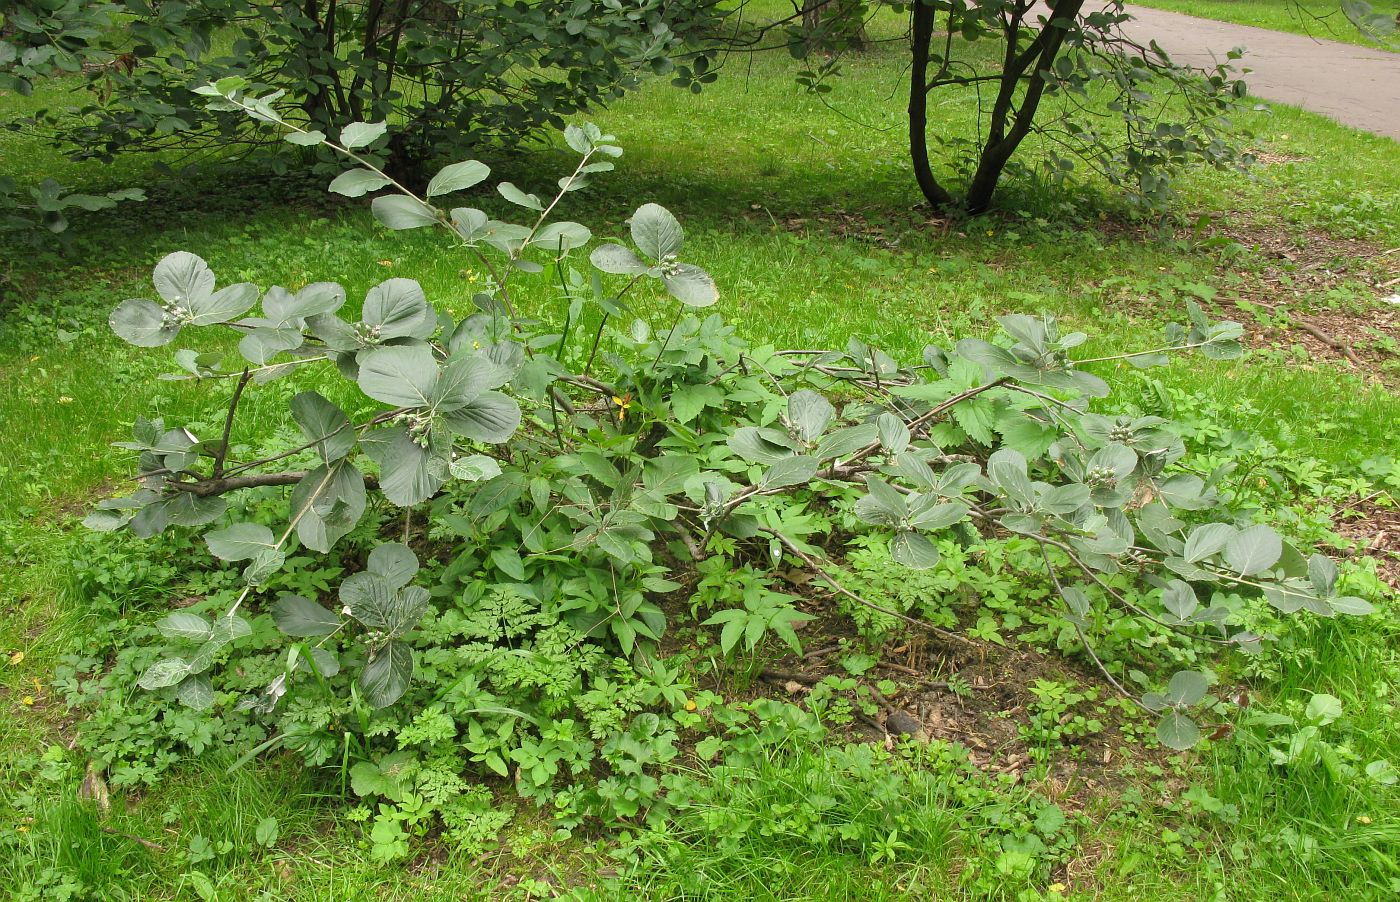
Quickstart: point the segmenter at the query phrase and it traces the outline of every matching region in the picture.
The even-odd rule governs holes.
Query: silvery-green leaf
[[[838,429],[823,436],[813,454],[820,461],[836,458],[843,458],[877,441],[876,425],[867,423]]]
[[[470,160],[449,165],[440,170],[430,181],[426,190],[426,196],[433,197],[468,188],[480,183],[490,174],[490,169],[487,165],[475,160]]]
[[[1265,584],[1261,590],[1269,603],[1283,613],[1289,614],[1297,612],[1314,600],[1310,589],[1305,589],[1295,585],[1290,585],[1286,580],[1284,584],[1274,585]]]
[[[387,122],[382,121],[377,123],[359,122],[350,123],[343,128],[340,134],[340,144],[347,149],[354,149],[368,145],[379,139],[387,129]]]
[[[191,325],[203,326],[227,322],[244,314],[256,303],[258,296],[258,288],[251,283],[239,283],[224,288],[210,294],[189,300],[188,305],[192,313]]]
[[[944,529],[964,519],[968,512],[967,506],[958,502],[941,502],[937,496],[925,496],[909,504],[909,511],[907,521],[912,528],[932,532]]]
[[[1184,751],[1194,747],[1199,740],[1200,734],[1199,727],[1192,718],[1174,709],[1169,709],[1162,714],[1157,727],[1157,736],[1160,743],[1168,748],[1178,751]]]
[[[585,245],[591,240],[592,234],[588,228],[576,222],[568,221],[560,221],[546,224],[533,237],[531,243],[555,252],[576,249]]]
[[[1224,549],[1226,545],[1235,535],[1237,531],[1232,525],[1221,523],[1210,523],[1196,527],[1187,539],[1183,556],[1187,562],[1194,564],[1204,560]]]
[[[401,697],[410,684],[413,670],[413,653],[409,646],[398,640],[392,640],[379,650],[366,664],[359,678],[360,690],[372,708],[382,708],[390,706]]]
[[[495,362],[488,353],[450,359],[436,386],[432,398],[432,406],[438,413],[447,413],[465,406],[485,391],[495,389],[507,383],[512,375],[512,370]]]
[[[999,519],[999,524],[1008,530],[1026,535],[1039,535],[1043,522],[1043,518],[1035,515],[1008,513]]]
[[[483,236],[489,221],[489,217],[479,209],[471,208],[455,208],[450,211],[450,215],[454,230],[467,242],[474,242]]]
[[[340,602],[350,615],[370,630],[388,632],[392,606],[397,591],[382,575],[368,571],[364,571],[350,575],[342,583],[338,593]]]
[[[447,478],[447,460],[436,460],[436,455],[417,445],[403,427],[390,427],[372,431],[361,440],[361,445],[370,456],[379,463],[381,471],[380,486],[385,498],[399,506],[412,506],[424,501],[439,490]]]
[[[440,369],[429,347],[420,346],[396,346],[380,348],[363,355],[359,362],[358,384],[363,392],[371,398],[392,405],[406,407],[431,407]]]
[[[1338,569],[1335,563],[1325,555],[1319,554],[1313,554],[1309,559],[1307,569],[1309,579],[1320,595],[1325,597],[1333,594],[1338,578]]]
[[[981,365],[995,372],[1002,372],[1008,367],[1016,364],[1016,360],[1009,351],[979,339],[970,338],[959,341],[955,349],[956,353],[965,359]]]
[[[536,195],[527,193],[523,191],[510,182],[503,182],[497,185],[498,192],[507,200],[522,207],[537,211],[544,211],[544,205]]]
[[[153,281],[158,294],[165,301],[186,306],[192,301],[204,298],[213,293],[215,285],[215,276],[203,259],[191,253],[178,251],[168,255],[158,262],[153,272]]]
[[[1036,503],[1037,507],[1047,512],[1063,517],[1071,515],[1090,502],[1090,487],[1077,483],[1069,483],[1052,487],[1040,493]]]
[[[484,356],[498,367],[503,373],[497,377],[501,380],[493,385],[487,384],[485,388],[497,388],[503,386],[521,370],[527,360],[526,348],[517,341],[503,340],[487,345],[483,350]]]
[[[416,280],[392,277],[367,291],[361,319],[364,324],[377,327],[380,340],[403,338],[427,339],[433,335],[438,326],[436,313],[427,301],[421,286]]]
[[[937,491],[941,494],[949,497],[960,494],[969,486],[973,485],[981,477],[981,470],[976,463],[964,462],[949,466],[939,475]]]
[[[736,430],[727,441],[728,447],[745,460],[761,464],[771,464],[797,452],[799,447],[785,434],[778,430],[747,426]]]
[[[1204,482],[1200,477],[1189,474],[1176,474],[1159,483],[1159,491],[1163,500],[1173,507],[1184,510],[1201,510],[1211,506],[1212,500],[1206,491]]]
[[[655,203],[647,203],[638,208],[631,218],[630,225],[633,241],[643,254],[657,262],[678,254],[682,246],[684,235],[680,225],[669,211]]]
[[[905,422],[900,418],[890,413],[886,412],[880,414],[876,421],[880,444],[885,452],[892,455],[899,455],[908,447],[910,440],[909,430]]]
[[[314,450],[326,462],[336,461],[348,454],[355,444],[355,433],[346,414],[336,405],[315,391],[305,391],[294,396],[290,403],[292,417],[308,441],[314,443]]]
[[[212,706],[214,701],[214,692],[211,680],[206,673],[188,675],[177,685],[176,696],[180,703],[193,710],[206,710]]]
[[[429,591],[421,587],[409,585],[397,592],[392,603],[388,623],[388,631],[391,636],[399,637],[413,629],[420,621],[429,604],[430,596]]]
[[[278,629],[286,635],[300,638],[325,636],[334,633],[342,624],[338,616],[320,605],[302,596],[283,592],[272,606],[271,612]]]
[[[873,477],[866,476],[868,492],[857,501],[855,509],[857,515],[866,522],[876,525],[899,525],[908,514],[908,508],[903,496],[887,483]]]
[[[720,299],[716,283],[707,271],[691,264],[677,263],[663,268],[662,281],[668,293],[684,305],[695,308],[704,308],[714,304]]]
[[[1182,670],[1174,674],[1170,680],[1164,695],[1167,704],[1174,706],[1191,706],[1196,704],[1205,696],[1210,684],[1206,675],[1198,671]]]
[[[93,510],[82,521],[84,528],[99,532],[109,532],[117,530],[125,526],[130,519],[130,515],[117,510]]]
[[[188,659],[188,674],[202,674],[211,668],[215,662],[217,656],[227,643],[211,640],[200,645]]]
[[[906,452],[898,455],[894,463],[894,474],[914,484],[915,488],[921,491],[932,491],[940,487],[940,483],[929,464],[914,453]],[[974,470],[980,471],[974,466]]]
[[[376,191],[392,183],[391,179],[381,173],[365,168],[359,168],[346,171],[337,176],[330,184],[328,190],[352,198],[360,197],[367,193]]]
[[[496,391],[488,391],[482,393],[464,405],[442,415],[441,420],[450,431],[476,441],[498,444],[508,441],[518,428],[521,421],[521,412],[518,404],[508,396]]]
[[[246,583],[251,586],[261,586],[285,564],[286,557],[284,552],[277,548],[264,550],[254,557],[244,571],[243,576]]]
[[[220,615],[214,618],[212,626],[211,640],[222,644],[226,644],[252,635],[252,627],[249,621],[236,613]]]
[[[276,541],[270,529],[262,524],[250,523],[238,523],[222,529],[210,532],[205,535],[206,542],[212,554],[222,560],[229,561],[240,561],[254,558],[261,553],[276,546]]]
[[[449,466],[449,471],[455,479],[472,482],[490,479],[500,474],[501,470],[496,460],[484,455],[472,455],[454,459]]]
[[[156,628],[162,636],[168,639],[180,639],[197,642],[207,641],[213,629],[204,617],[185,611],[171,613],[157,622]]]
[[[187,492],[181,492],[163,502],[166,520],[173,525],[194,527],[206,525],[213,522],[223,515],[229,506],[223,498],[216,496],[203,497]]]
[[[263,366],[278,354],[299,348],[305,339],[300,329],[288,327],[280,328],[257,328],[245,335],[239,342],[239,353],[250,363],[256,366]]]
[[[788,399],[788,419],[805,442],[815,442],[826,429],[835,416],[835,409],[825,397],[814,391],[804,389],[793,393]]]
[[[336,655],[324,648],[313,647],[308,650],[317,672],[324,678],[328,679],[335,676],[340,670],[340,662]]]
[[[526,226],[492,220],[486,224],[480,235],[480,240],[506,254],[515,255],[522,249],[525,241],[530,236],[530,229]]]
[[[1263,524],[1257,524],[1232,535],[1225,545],[1223,556],[1225,563],[1235,572],[1243,576],[1258,574],[1274,566],[1282,554],[1282,540],[1273,529]]]
[[[1335,613],[1354,616],[1366,616],[1374,613],[1375,607],[1369,602],[1356,596],[1342,596],[1328,599],[1327,603]]]
[[[591,126],[595,131],[597,126],[592,126],[592,122],[582,126],[570,124],[564,128],[564,138],[567,145],[577,153],[585,155],[592,151],[594,139],[588,131],[587,126]]]
[[[138,680],[138,684],[142,689],[153,690],[175,685],[185,678],[189,672],[189,664],[183,658],[168,658],[158,661],[149,667]]]
[[[621,244],[605,243],[595,248],[590,255],[590,260],[594,267],[604,272],[621,275],[634,275],[646,272],[650,267],[631,250]]]
[[[1179,621],[1183,621],[1189,618],[1199,607],[1199,602],[1193,588],[1183,580],[1171,580],[1163,591],[1162,600],[1163,606]]]
[[[803,484],[809,482],[815,476],[818,466],[817,460],[813,457],[803,455],[785,457],[773,463],[763,476],[762,483],[764,488],[773,489]]]
[[[393,230],[405,230],[432,225],[438,222],[438,214],[435,209],[426,205],[415,198],[404,195],[386,195],[377,197],[372,201],[371,209],[375,217],[386,227]]]
[[[1033,487],[1028,475],[1028,465],[1025,457],[1013,449],[1003,448],[991,455],[987,463],[987,476],[990,481],[1004,492],[1010,500],[1019,505],[1025,505],[1033,501],[1035,496]]]
[[[892,538],[890,544],[891,557],[897,562],[912,569],[927,569],[937,565],[940,559],[940,555],[936,546],[926,537],[919,533],[907,530],[899,530]]]
[[[310,131],[295,131],[284,134],[284,139],[289,143],[299,146],[315,146],[323,143],[326,139],[325,134],[318,130],[312,130]]]
[[[120,304],[109,317],[109,325],[118,336],[128,343],[138,347],[157,347],[170,343],[180,332],[180,324],[167,321],[165,312],[161,306],[152,301],[144,299],[129,299]]]
[[[406,585],[419,570],[419,562],[412,550],[402,543],[390,542],[377,545],[369,554],[366,565],[366,569],[382,577],[391,588],[396,589]]]
[[[311,470],[293,489],[289,507],[289,520],[296,520],[298,537],[307,548],[325,553],[341,538],[353,529],[365,510],[367,498],[363,477],[355,467],[342,459],[331,466],[321,465]]]
[[[1061,587],[1061,595],[1073,615],[1080,618],[1088,617],[1091,607],[1091,602],[1086,592],[1078,586],[1069,585]]]

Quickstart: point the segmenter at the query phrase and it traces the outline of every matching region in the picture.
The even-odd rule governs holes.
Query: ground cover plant
[[[686,228],[682,259],[709,269],[723,295],[716,307],[752,346],[841,348],[849,335],[918,366],[924,345],[995,336],[994,316],[1035,309],[1092,334],[1080,354],[1111,357],[1150,347],[1189,299],[1247,324],[1248,362],[1203,360],[1138,372],[1122,360],[1102,365],[1116,390],[1094,410],[1168,416],[1183,426],[1184,464],[1207,471],[1233,462],[1228,500],[1303,546],[1338,556],[1348,590],[1382,607],[1368,618],[1279,617],[1261,657],[1216,660],[1206,645],[1171,643],[1151,623],[1097,609],[1089,632],[1116,679],[1137,667],[1159,679],[1215,661],[1222,698],[1245,689],[1252,703],[1241,715],[1212,715],[1205,746],[1174,756],[1155,743],[1155,719],[1120,706],[1063,617],[1033,540],[1008,534],[939,542],[939,564],[914,572],[893,559],[884,533],[842,553],[845,589],[973,638],[973,646],[898,622],[826,588],[790,559],[774,579],[761,547],[735,569],[719,554],[658,605],[669,618],[660,658],[677,674],[606,672],[602,690],[578,701],[575,731],[530,739],[541,763],[567,772],[592,734],[649,707],[660,715],[596,758],[597,776],[621,765],[607,802],[558,783],[549,807],[534,806],[532,765],[518,784],[473,761],[464,790],[430,759],[447,725],[435,715],[407,724],[412,755],[362,768],[357,748],[311,770],[295,764],[312,744],[228,768],[268,736],[250,712],[199,714],[132,686],[160,657],[196,650],[157,632],[174,603],[213,619],[243,591],[238,572],[179,527],[149,540],[76,528],[94,499],[129,493],[133,452],[106,445],[152,411],[218,445],[237,378],[158,382],[172,368],[171,348],[134,352],[110,334],[105,318],[124,297],[152,297],[151,267],[170,252],[198,250],[224,282],[293,285],[343,279],[347,320],[386,277],[411,277],[456,320],[471,316],[490,272],[446,248],[444,230],[375,231],[363,198],[329,206],[322,181],[273,185],[278,200],[255,213],[154,193],[139,232],[127,217],[74,226],[84,267],[51,258],[15,268],[5,341],[4,415],[31,425],[0,444],[7,504],[7,604],[15,614],[5,684],[9,822],[3,862],[18,894],[305,898],[528,897],[1121,897],[1155,891],[1169,898],[1384,895],[1393,876],[1394,791],[1379,760],[1393,762],[1394,619],[1376,562],[1342,556],[1340,530],[1382,555],[1395,404],[1384,388],[1386,351],[1364,342],[1356,314],[1371,307],[1393,237],[1393,148],[1283,110],[1258,123],[1260,148],[1280,157],[1255,184],[1205,178],[1193,189],[1213,218],[1157,240],[1109,218],[1101,229],[1035,220],[1083,216],[1016,182],[1008,197],[1027,212],[945,224],[907,211],[907,173],[872,179],[869,172],[900,149],[789,93],[791,66],[761,61],[734,105],[650,92],[606,121],[629,152],[556,209],[631,244],[626,220],[646,197],[673,209]],[[382,408],[330,370],[321,378],[295,374],[245,390],[231,436],[230,467],[306,443],[288,404],[311,387],[360,421]],[[331,600],[380,539],[402,537],[402,512],[377,502],[329,561],[299,549],[247,611],[282,592]],[[765,615],[788,606],[813,617],[796,628],[801,658],[778,637],[726,657],[719,646],[726,623],[694,627],[724,608]],[[280,654],[261,670],[210,668],[225,695],[258,693],[286,663],[286,644],[262,616],[248,660]],[[556,324],[570,301],[552,269],[510,276],[521,312]],[[539,195],[578,161],[563,147],[496,175]],[[238,516],[285,530],[288,486],[229,493]],[[645,798],[645,774],[658,779],[665,812],[600,831],[592,812]],[[623,297],[664,336],[678,308],[654,279]],[[651,397],[597,398],[599,427],[642,424]],[[876,104],[895,70],[877,55],[863,62],[851,89]],[[410,527],[422,586],[445,572],[429,549],[427,504]],[[214,326],[182,334],[173,346],[214,350],[236,367],[240,334],[220,340]],[[1364,369],[1292,324],[1302,317],[1352,341]],[[485,191],[457,201],[510,221],[523,209]],[[689,137],[652,144],[628,139],[658,122],[687,122]],[[690,551],[677,538],[655,560],[684,567]],[[353,654],[330,681],[346,692],[359,675]],[[418,659],[411,694],[439,677]],[[842,413],[865,391],[850,387],[831,396]],[[626,322],[603,348],[627,355]],[[317,678],[293,663],[294,694]],[[387,724],[412,698],[370,715]],[[546,406],[524,404],[524,414],[552,423]],[[1324,254],[1305,257],[1293,228]],[[1282,183],[1298,207],[1275,202]],[[372,728],[371,752],[391,743]],[[1154,588],[1128,600],[1156,604]],[[616,636],[595,641],[614,656]]]

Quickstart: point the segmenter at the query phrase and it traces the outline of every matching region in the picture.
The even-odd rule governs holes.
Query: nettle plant
[[[622,152],[593,125],[568,127],[563,138],[580,160],[549,200],[502,182],[498,194],[526,212],[526,224],[499,221],[470,206],[439,210],[436,199],[483,183],[489,167],[471,160],[444,167],[419,197],[357,153],[386,126],[357,122],[333,140],[283,121],[269,103],[229,81],[199,91],[281,129],[292,143],[322,145],[355,163],[330,188],[353,198],[373,192],[372,213],[388,229],[436,228],[491,275],[460,319],[431,303],[417,281],[394,277],[368,290],[357,317],[345,317],[346,291],[330,281],[264,291],[249,283],[220,287],[203,259],[176,252],[155,266],[156,300],[128,299],[110,316],[114,332],[137,347],[167,346],[197,327],[219,326],[238,335],[238,363],[212,352],[177,350],[180,378],[231,381],[227,411],[209,434],[157,420],[139,420],[127,448],[139,453],[136,492],[98,505],[87,524],[149,537],[171,527],[200,529],[213,556],[243,566],[243,587],[218,616],[178,611],[157,624],[170,643],[139,684],[198,708],[237,699],[218,690],[221,654],[252,635],[281,649],[265,685],[238,703],[269,720],[307,696],[329,700],[317,728],[373,734],[372,718],[399,702],[417,736],[461,739],[454,752],[542,793],[562,769],[579,774],[597,757],[634,781],[605,789],[613,811],[634,812],[657,792],[642,766],[676,754],[668,733],[643,706],[684,704],[685,694],[657,653],[680,574],[713,557],[769,575],[804,568],[848,605],[864,606],[947,637],[955,634],[859,596],[843,567],[843,549],[883,536],[895,561],[915,570],[938,565],[941,543],[1012,534],[1032,539],[1087,654],[1099,664],[1090,633],[1114,612],[1151,621],[1184,641],[1254,648],[1262,637],[1237,628],[1250,597],[1286,613],[1366,614],[1367,602],[1338,594],[1338,570],[1326,556],[1305,554],[1264,523],[1241,522],[1225,508],[1213,474],[1190,471],[1181,439],[1166,420],[1089,412],[1110,387],[1086,367],[1121,359],[1142,367],[1163,365],[1174,351],[1225,359],[1240,355],[1239,324],[1209,321],[1196,305],[1159,348],[1108,357],[1074,357],[1086,337],[1042,316],[1004,315],[996,343],[970,338],[909,364],[856,340],[834,352],[749,346],[709,308],[720,296],[707,272],[680,259],[685,234],[669,211],[647,203],[630,218],[631,245],[598,242],[582,265],[591,230],[551,214]],[[323,380],[289,401],[302,441],[259,455],[236,455],[230,440],[245,394],[294,373]],[[777,637],[798,649],[799,600],[762,585],[709,617],[727,655]],[[292,551],[329,555],[364,520],[373,520],[371,548],[335,592],[269,595]],[[1164,745],[1186,749],[1200,737],[1192,709],[1213,704],[1208,673],[1185,669],[1136,702],[1157,714]],[[561,308],[553,318],[525,310],[517,280],[535,275],[558,287]],[[657,331],[637,316],[636,300],[651,285],[675,304],[669,327]],[[275,740],[328,754],[301,716],[280,723]],[[281,491],[287,516],[275,529],[245,516],[252,504]],[[593,699],[624,697],[626,673],[652,680],[611,715]],[[511,671],[518,694],[505,700],[487,690]],[[589,724],[561,717],[568,698]]]

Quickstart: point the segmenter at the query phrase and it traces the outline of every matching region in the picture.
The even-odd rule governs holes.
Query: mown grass
[[[1375,43],[1360,33],[1344,13],[1339,0],[1137,0],[1136,5],[1166,10],[1193,16],[1375,48]],[[1385,0],[1379,0],[1372,4],[1377,13],[1396,12],[1396,5]]]
[[[68,249],[12,258],[0,350],[0,606],[0,642],[13,656],[0,666],[0,777],[10,788],[6,811],[32,810],[33,821],[0,827],[0,879],[21,887],[37,862],[143,898],[191,898],[203,891],[197,871],[221,898],[453,898],[524,893],[520,877],[558,875],[588,895],[612,898],[956,898],[950,875],[995,861],[939,838],[952,835],[957,809],[931,796],[919,874],[872,865],[864,853],[815,849],[782,839],[721,850],[702,829],[653,839],[653,857],[624,879],[589,891],[587,875],[613,863],[586,839],[555,846],[546,828],[523,816],[494,859],[422,862],[409,869],[374,866],[315,780],[280,766],[249,767],[228,776],[218,762],[191,766],[103,818],[73,796],[82,767],[38,762],[43,749],[67,745],[73,729],[49,680],[59,657],[84,625],[84,604],[68,577],[83,503],[112,490],[129,466],[111,446],[141,413],[197,422],[216,411],[226,386],[156,381],[170,366],[162,354],[134,353],[107,334],[104,315],[121,298],[146,292],[150,265],[176,248],[201,253],[223,280],[293,285],[324,278],[342,281],[353,300],[391,274],[418,278],[435,300],[464,306],[480,273],[433,237],[379,231],[361,203],[328,203],[315,179],[273,178],[256,166],[170,181],[149,177],[146,160],[111,167],[66,164],[46,147],[10,133],[0,137],[0,160],[8,170],[90,187],[146,182],[151,201],[76,219]],[[723,289],[725,313],[750,340],[788,346],[839,347],[852,334],[908,356],[927,343],[989,332],[995,314],[1048,311],[1095,335],[1090,354],[1148,345],[1199,285],[1223,289],[1262,265],[1247,236],[1261,232],[1361,237],[1385,249],[1400,244],[1400,146],[1281,106],[1244,117],[1255,146],[1296,160],[1241,175],[1203,172],[1186,181],[1181,209],[1243,239],[1243,251],[1227,265],[1192,237],[1154,237],[1150,230],[1125,229],[1095,181],[1064,197],[1027,180],[1008,184],[998,213],[971,221],[932,222],[920,208],[903,151],[900,50],[891,44],[848,61],[837,91],[824,103],[793,88],[794,63],[780,55],[731,60],[722,79],[698,97],[655,83],[595,118],[628,148],[617,173],[571,199],[562,214],[615,234],[634,205],[652,199],[671,207],[688,227],[690,257],[710,269]],[[1396,877],[1394,792],[1337,784],[1321,773],[1271,770],[1245,745],[1220,744],[1191,758],[1176,776],[1142,775],[1134,803],[1105,789],[1102,823],[1080,837],[1086,884],[1097,898],[1325,898],[1351,886],[1379,894]],[[1228,426],[1262,433],[1297,452],[1343,468],[1392,449],[1400,412],[1396,396],[1335,362],[1290,363],[1258,354],[1244,363],[1192,363],[1152,375],[1227,412]],[[1398,652],[1392,620],[1321,628],[1317,655],[1287,663],[1275,693],[1284,700],[1324,689],[1342,698],[1359,755],[1400,760],[1394,721]],[[821,754],[809,750],[762,773],[714,777],[717,805],[749,810],[755,819],[810,792]],[[1202,830],[1186,841],[1166,835],[1168,812],[1144,797],[1179,793],[1182,773],[1241,810],[1238,824]],[[548,149],[496,167],[525,188],[552,183],[563,156]],[[285,423],[285,388],[253,398],[243,427],[247,437]],[[937,99],[940,130],[966,136],[974,118],[970,95]],[[1296,300],[1297,304],[1366,310],[1375,299],[1362,284]],[[194,836],[230,839],[235,850],[209,864],[181,858]],[[273,815],[282,836],[273,852],[257,848],[254,825]],[[1245,868],[1274,882],[1233,887],[1228,876]],[[901,26],[889,15],[876,22],[876,34],[893,38]],[[1141,376],[1121,371],[1124,392],[1148,390]],[[558,301],[542,286],[529,299],[542,310]],[[129,837],[157,837],[158,851]]]

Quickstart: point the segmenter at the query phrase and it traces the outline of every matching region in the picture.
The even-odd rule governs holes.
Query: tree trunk
[[[1061,0],[1054,7],[1046,24],[1024,53],[1016,54],[1016,36],[1020,29],[1020,20],[1017,16],[1008,25],[1008,50],[997,100],[993,107],[987,142],[984,146],[965,201],[966,210],[974,214],[984,212],[989,208],[1000,178],[1007,164],[1031,129],[1047,83],[1043,74],[1052,73],[1054,63],[1063,46],[1066,35],[1086,0]],[[1016,90],[1029,68],[1029,81],[1019,106],[1014,106]]]
[[[927,136],[927,120],[928,69],[935,14],[933,6],[915,0],[912,13],[912,60],[908,112],[911,159],[917,183],[928,202],[937,210],[946,210],[953,206],[953,196],[934,178],[928,157]]]

